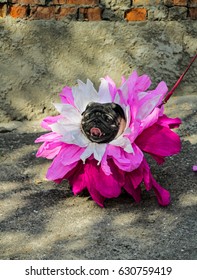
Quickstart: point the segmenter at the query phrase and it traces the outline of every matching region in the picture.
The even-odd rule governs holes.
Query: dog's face
[[[115,103],[105,103],[103,104],[99,103],[93,102],[88,104],[85,110],[82,114],[81,128],[83,132],[90,141],[98,143],[108,143],[114,139],[123,132],[126,124],[126,120],[123,109],[119,105]]]

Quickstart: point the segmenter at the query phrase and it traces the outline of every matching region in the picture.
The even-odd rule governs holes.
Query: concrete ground
[[[153,193],[143,192],[141,204],[137,204],[124,192],[119,198],[106,201],[106,207],[103,209],[98,206],[89,198],[88,194],[74,197],[68,184],[64,182],[58,186],[44,178],[50,161],[43,159],[38,159],[34,156],[38,148],[34,141],[42,132],[39,126],[39,122],[15,122],[0,124],[0,222],[0,259],[132,259],[197,259],[197,173],[192,171],[192,166],[197,163],[197,95],[173,97],[166,106],[166,111],[170,117],[182,117],[183,123],[178,131],[182,140],[182,150],[179,155],[168,158],[163,166],[158,166],[151,160],[152,171],[158,182],[170,191],[172,202],[168,207],[163,208],[159,206]]]

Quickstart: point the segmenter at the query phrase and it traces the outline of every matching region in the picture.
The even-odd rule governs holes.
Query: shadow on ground
[[[167,159],[163,166],[158,166],[151,160],[152,173],[160,184],[170,191],[172,202],[168,207],[163,208],[158,205],[153,192],[142,192],[142,202],[137,204],[124,192],[119,198],[106,201],[104,210],[96,205],[85,192],[80,196],[74,197],[69,185],[65,182],[58,186],[51,182],[46,181],[44,177],[50,161],[35,158],[35,154],[38,146],[33,143],[41,132],[33,132],[20,133],[16,130],[0,134],[0,149],[1,153],[0,174],[0,209],[0,259],[7,259],[197,259],[197,244],[196,240],[197,230],[196,218],[197,212],[197,174],[192,171],[192,167],[196,162],[197,147],[196,128],[196,111],[187,110],[183,117],[183,125],[179,130],[183,143],[182,152],[178,155]],[[176,104],[172,102],[172,109]],[[188,142],[189,137],[194,140]]]

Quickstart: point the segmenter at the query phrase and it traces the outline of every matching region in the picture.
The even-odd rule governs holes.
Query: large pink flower
[[[179,136],[170,129],[180,126],[181,121],[177,118],[173,119],[167,117],[164,113],[164,107],[162,101],[167,92],[167,87],[165,82],[160,82],[155,90],[148,90],[151,84],[150,78],[146,75],[139,76],[135,70],[130,77],[126,80],[122,77],[122,84],[118,89],[110,77],[102,78],[98,93],[89,79],[86,84],[78,80],[78,85],[74,87],[65,87],[60,95],[61,99],[61,103],[55,106],[60,115],[53,117],[48,117],[43,120],[42,126],[51,132],[41,136],[35,142],[43,142],[37,153],[37,157],[44,157],[53,161],[46,175],[47,179],[60,183],[63,179],[67,179],[71,184],[74,194],[80,193],[83,189],[87,188],[92,198],[102,207],[105,199],[119,196],[123,187],[138,203],[140,200],[140,185],[143,181],[147,191],[153,188],[157,197],[159,204],[164,206],[170,204],[170,196],[168,191],[164,189],[156,182],[151,173],[150,168],[143,154],[148,153],[160,164],[164,162],[165,157],[179,153],[181,146]],[[92,142],[86,137],[81,128],[82,114],[90,102],[105,103],[113,102],[121,106],[124,111],[126,122],[124,131],[114,139],[108,143],[98,143]]]

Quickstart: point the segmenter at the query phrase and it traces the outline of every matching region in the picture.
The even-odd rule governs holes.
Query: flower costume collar
[[[61,103],[54,104],[60,115],[45,118],[42,123],[43,128],[52,131],[36,139],[36,143],[43,142],[37,153],[37,157],[44,157],[48,159],[53,159],[46,176],[48,180],[52,180],[59,183],[64,179],[68,180],[75,195],[87,188],[91,196],[96,203],[103,207],[106,198],[111,198],[118,197],[123,189],[133,197],[136,202],[140,202],[141,184],[143,182],[147,191],[153,188],[157,197],[159,204],[164,206],[170,204],[170,196],[169,192],[160,186],[153,177],[146,159],[143,153],[148,153],[160,164],[164,162],[165,157],[174,155],[180,152],[181,145],[179,136],[174,132],[171,129],[179,126],[181,122],[179,118],[174,119],[167,117],[164,113],[164,107],[162,102],[168,90],[165,82],[161,81],[154,90],[148,90],[151,84],[150,78],[146,75],[139,76],[135,70],[126,80],[123,76],[121,86],[118,88],[110,77],[102,78],[98,93],[89,79],[86,83],[78,81],[78,85],[71,88],[65,87],[60,95]],[[123,131],[108,143],[96,143],[89,140],[83,132],[81,128],[82,115],[88,104],[95,102],[102,104],[113,103],[118,104],[123,109],[126,121]]]

